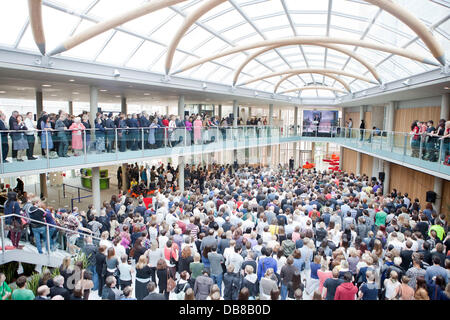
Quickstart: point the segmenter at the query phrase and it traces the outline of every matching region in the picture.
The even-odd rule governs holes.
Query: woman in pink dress
[[[322,263],[321,265],[321,269],[317,271],[317,273],[319,280],[319,291],[322,295],[323,288],[323,285],[326,279],[331,278],[332,278],[332,271],[328,270],[326,263]]]
[[[201,143],[202,137],[201,131],[202,129],[202,124],[203,124],[200,116],[197,116],[197,118],[194,122],[193,124],[194,130],[194,143],[197,144]]]
[[[69,130],[72,130],[72,149],[74,153],[75,157],[79,155],[79,153],[77,153],[83,149],[83,133],[81,133],[85,130],[85,126],[81,123],[81,118],[77,117],[78,118],[75,118],[74,122],[69,128]]]

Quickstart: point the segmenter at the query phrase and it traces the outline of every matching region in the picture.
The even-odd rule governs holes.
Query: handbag
[[[169,292],[173,291],[176,286],[176,283],[174,279],[169,276],[170,270],[168,269],[166,269],[167,277],[167,292]]]

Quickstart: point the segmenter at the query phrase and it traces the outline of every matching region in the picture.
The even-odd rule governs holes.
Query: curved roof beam
[[[266,40],[240,46],[237,46],[217,54],[200,59],[171,74],[180,73],[207,62],[229,55],[257,48],[274,45],[288,45],[309,44],[314,45],[320,43],[325,43],[349,45],[362,47],[390,53],[401,56],[424,63],[436,66],[440,65],[422,56],[417,54],[413,51],[388,45],[382,45],[362,40],[342,38],[338,38],[321,36],[315,36],[311,37],[294,37],[282,39],[270,40]]]
[[[182,25],[178,30],[174,37],[172,39],[167,51],[165,65],[166,74],[168,74],[172,65],[175,52],[180,42],[185,34],[194,23],[203,15],[222,3],[228,0],[211,0],[206,2],[205,2],[199,7],[188,15],[185,19]]]
[[[359,62],[366,67],[379,83],[382,83],[381,78],[375,69],[361,57],[355,53],[339,46],[330,44],[319,43],[314,46],[319,46],[331,49],[345,54]],[[245,67],[249,62],[253,60],[260,55],[268,51],[284,46],[285,45],[275,45],[263,49],[253,54],[246,59],[235,72],[233,82],[233,86],[236,84],[240,74]]]
[[[138,7],[115,16],[114,17],[103,21],[77,34],[70,37],[48,54],[50,56],[67,51],[80,44],[102,33],[117,27],[125,23],[161,9],[186,1],[187,0],[153,0]]]
[[[389,13],[401,21],[413,30],[427,46],[435,58],[443,65],[447,64],[446,63],[445,53],[441,45],[425,25],[416,17],[410,12],[401,6],[390,0],[363,0],[378,7]]]
[[[46,44],[43,25],[42,14],[42,0],[28,0],[28,4],[30,24],[34,40],[38,48],[42,55],[45,55],[46,48]]]
[[[305,87],[300,87],[292,89],[282,92],[282,94],[286,94],[287,93],[300,91],[307,90],[326,90],[336,92],[345,93],[349,93],[345,91],[338,88],[323,86],[307,86]]]
[[[308,73],[331,74],[337,74],[361,80],[366,82],[373,83],[377,83],[369,78],[356,74],[350,73],[345,71],[334,69],[314,69],[291,69],[272,73],[256,78],[249,80],[237,85],[239,86],[246,85],[258,81],[273,77],[278,76],[289,74],[295,75],[297,74]]]
[[[343,87],[349,92],[353,92],[348,84],[348,83],[336,76],[330,73],[322,72],[300,72],[302,73],[290,74],[288,75],[278,82],[276,86],[275,85],[274,93],[277,93],[277,91],[281,83],[285,81],[284,78],[289,78],[295,75],[303,73],[319,74],[325,77],[326,77],[330,78],[338,82],[343,85]]]

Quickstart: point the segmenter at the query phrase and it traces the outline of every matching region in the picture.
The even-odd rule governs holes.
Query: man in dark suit
[[[121,296],[121,292],[120,290],[116,288],[117,281],[115,277],[113,276],[108,276],[105,281],[105,285],[102,292],[102,299],[105,300],[119,300],[120,294]]]
[[[56,276],[53,280],[54,285],[55,286],[50,289],[50,297],[52,298],[58,295],[62,296],[64,299],[65,300],[70,300],[70,294],[68,290],[63,287],[65,281],[63,276]]]
[[[3,162],[8,162],[6,159],[8,155],[9,148],[8,143],[8,133],[6,132],[2,132],[1,134],[1,138],[2,150],[1,148],[2,154],[2,158]],[[6,115],[2,112],[0,112],[0,131],[4,131],[9,129],[7,127],[6,124]]]
[[[19,114],[18,111],[13,111],[11,117],[9,119],[9,126],[10,130],[13,130],[17,124],[17,120],[16,119]],[[12,158],[15,159],[17,158],[17,150],[12,149]],[[11,136],[12,138],[12,133]]]
[[[164,294],[157,293],[156,290],[156,284],[152,281],[150,281],[147,286],[147,287],[149,294],[142,300],[166,300]]]
[[[106,150],[108,153],[112,152],[112,149],[114,145],[115,135],[115,130],[116,126],[114,120],[112,119],[114,114],[110,113],[109,113],[107,118],[105,122],[106,136]]]

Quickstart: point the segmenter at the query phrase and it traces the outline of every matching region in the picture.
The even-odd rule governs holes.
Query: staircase
[[[12,214],[5,216],[0,216],[0,233],[1,237],[0,248],[1,246],[0,255],[0,265],[12,262],[17,262],[21,263],[34,264],[37,266],[58,267],[61,265],[64,258],[71,255],[68,251],[57,249],[54,251],[50,251],[46,246],[46,242],[44,239],[42,249],[44,253],[40,254],[35,246],[28,242],[20,241],[19,245],[24,247],[21,249],[13,249],[9,250],[9,248],[13,248],[11,240],[6,237],[7,233],[5,229],[5,219],[14,216],[24,218],[19,215]],[[28,218],[27,220],[32,221],[46,227],[48,235],[48,228],[57,228],[61,233],[69,232],[73,233],[74,231],[61,227],[48,224]],[[92,236],[84,232],[75,232],[82,236],[88,235],[99,241],[102,239]]]

